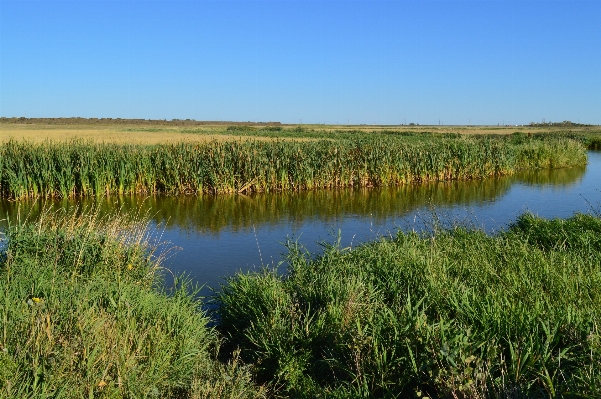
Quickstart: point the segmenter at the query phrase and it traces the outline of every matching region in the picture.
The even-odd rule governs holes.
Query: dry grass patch
[[[11,140],[41,143],[49,140],[63,142],[75,140],[81,140],[105,143],[124,144],[167,144],[179,142],[204,143],[216,140],[220,141],[243,140],[248,140],[250,137],[227,134],[219,134],[225,129],[205,128],[195,128],[193,133],[181,131],[189,128],[161,126],[156,127],[150,126],[146,127],[122,125],[94,125],[90,124],[70,125],[12,124],[0,124],[0,144]],[[256,137],[252,140],[271,140],[271,138]]]

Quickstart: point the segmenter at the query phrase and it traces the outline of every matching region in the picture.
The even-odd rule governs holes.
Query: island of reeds
[[[362,132],[341,132],[329,134],[299,131],[293,139],[268,136],[274,134],[286,135],[278,130],[265,128],[263,132],[242,132],[257,136],[234,140],[216,140],[200,143],[185,142],[155,145],[98,143],[83,141],[33,143],[13,140],[0,144],[0,195],[5,198],[18,199],[37,197],[68,197],[120,194],[165,193],[169,194],[236,193],[310,190],[321,188],[387,186],[429,181],[478,179],[496,176],[509,175],[524,169],[569,167],[586,164],[586,149],[581,140],[564,135],[529,135],[524,134],[471,136],[409,132],[384,131],[371,134]],[[259,139],[258,134],[268,135]]]
[[[36,222],[15,221],[7,231],[0,252],[0,398],[125,398],[144,397],[179,398],[522,398],[599,397],[601,377],[601,214],[579,214],[565,220],[544,220],[525,213],[505,231],[490,236],[479,230],[459,226],[425,233],[404,232],[350,249],[329,243],[321,255],[309,254],[293,242],[288,243],[287,272],[265,271],[233,275],[209,301],[210,311],[205,311],[193,285],[181,277],[167,283],[161,261],[166,255],[153,241],[144,220],[123,216],[101,219],[94,213],[45,213]]]

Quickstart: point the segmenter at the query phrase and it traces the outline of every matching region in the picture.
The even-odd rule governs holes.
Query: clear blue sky
[[[601,1],[344,1],[64,1],[0,1],[0,6],[0,116],[57,117],[63,116],[254,121],[279,121],[287,123],[366,123],[475,124],[520,124],[543,120],[601,124]]]

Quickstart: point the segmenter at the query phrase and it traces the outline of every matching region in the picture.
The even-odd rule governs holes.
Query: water
[[[264,265],[277,266],[286,250],[283,243],[288,238],[297,240],[312,252],[320,250],[319,241],[334,242],[340,232],[341,246],[354,246],[371,239],[392,234],[399,229],[428,229],[436,219],[444,224],[467,223],[492,232],[503,229],[519,215],[527,211],[547,218],[571,216],[575,212],[588,212],[601,209],[601,152],[589,152],[588,167],[527,172],[511,177],[476,181],[435,183],[376,189],[319,190],[314,192],[246,195],[155,197],[114,197],[107,199],[85,199],[78,202],[85,206],[96,205],[105,213],[120,207],[125,211],[148,211],[155,226],[161,226],[162,239],[181,249],[167,260],[166,266],[175,273],[187,273],[197,281],[210,287],[217,287],[224,277],[240,270],[252,270]],[[79,203],[71,200],[55,201],[27,201],[15,202],[0,200],[0,214],[15,220],[17,213],[34,218],[44,206],[68,207]]]

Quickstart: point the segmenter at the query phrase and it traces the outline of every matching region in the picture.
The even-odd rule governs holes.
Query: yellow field
[[[254,136],[239,136],[226,132],[227,126],[221,125],[206,125],[193,127],[114,124],[92,124],[88,123],[74,124],[36,124],[0,123],[0,142],[6,142],[11,140],[35,142],[52,141],[67,141],[75,139],[80,139],[98,142],[132,144],[150,144],[180,142],[205,142],[215,140],[272,140],[271,138]],[[570,130],[575,131],[601,132],[601,127],[584,128],[584,127],[561,128],[518,126],[509,127],[427,126],[393,126],[359,125],[352,126],[342,125],[302,125],[303,128],[324,131],[349,130],[349,129],[367,132],[383,130],[412,131],[418,132],[425,131],[444,133],[477,134],[510,134],[518,131],[529,133]],[[283,129],[293,129],[299,125],[284,125]],[[310,140],[312,139],[299,137],[294,140]]]
[[[170,127],[158,127],[160,128],[120,125],[94,125],[90,124],[72,125],[11,124],[0,124],[0,142],[5,142],[11,140],[20,140],[32,142],[43,142],[47,140],[58,141],[67,141],[75,139],[91,140],[97,142],[133,144],[152,144],[178,142],[184,141],[191,142],[203,142],[215,140],[249,139],[246,137],[218,134],[219,130],[211,129],[206,129],[206,134],[192,133],[181,133],[182,128]]]

